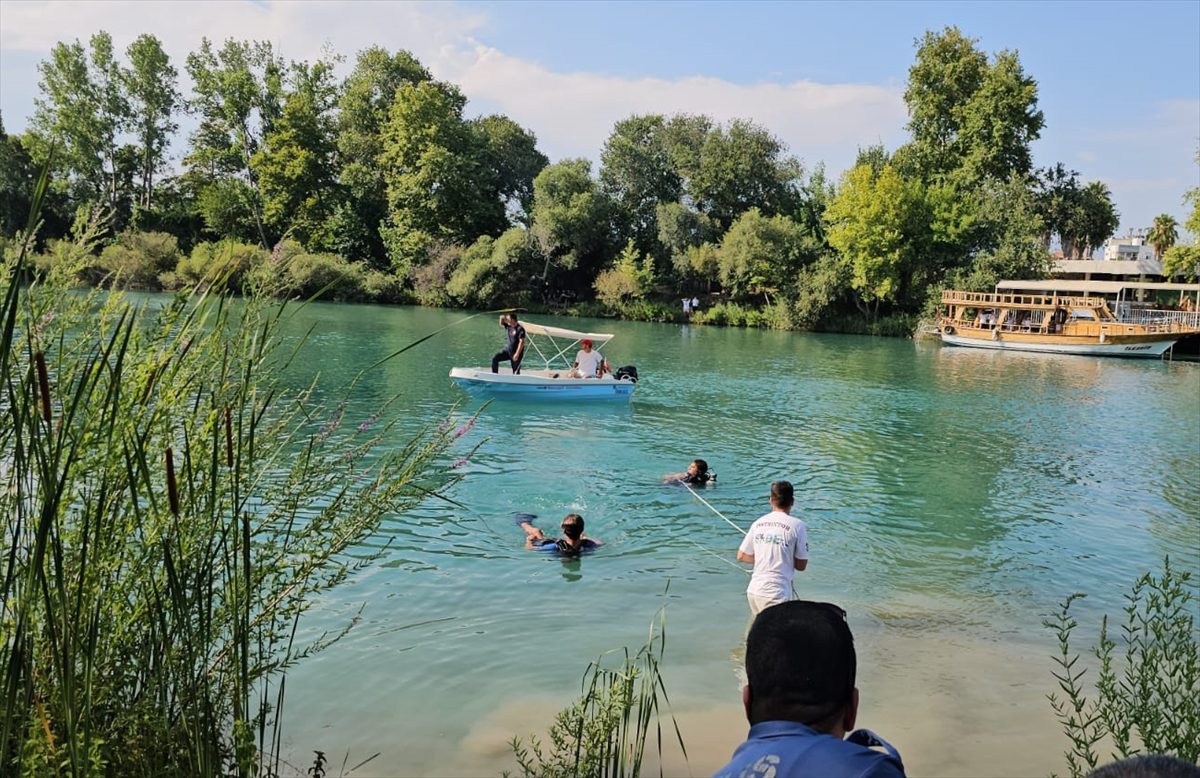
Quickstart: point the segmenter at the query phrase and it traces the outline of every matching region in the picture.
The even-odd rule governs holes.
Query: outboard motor
[[[618,367],[614,374],[614,378],[618,380],[628,380],[636,384],[638,380],[638,370],[634,365]]]

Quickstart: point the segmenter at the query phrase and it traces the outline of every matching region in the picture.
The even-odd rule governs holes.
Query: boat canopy
[[[615,336],[610,333],[592,333],[576,331],[568,329],[541,325],[526,321],[520,322],[528,335],[545,337],[549,342],[549,347],[543,350],[535,337],[528,338],[528,344],[543,361],[547,370],[562,366],[569,367],[573,364],[575,355],[574,351],[581,341],[585,339],[591,340],[594,348],[598,351]]]
[[[598,348],[613,338],[614,334],[581,332],[562,328],[541,325],[526,321],[521,321],[522,325],[528,334],[540,335],[549,337],[572,340],[577,342],[586,339],[592,340],[594,346]]]
[[[1001,280],[996,285],[996,291],[1028,291],[1106,294],[1117,294],[1126,289],[1168,290],[1182,292],[1200,292],[1200,284],[1189,284],[1157,282],[1105,281],[1093,281],[1054,279],[1048,279],[1039,281],[1019,280]]]

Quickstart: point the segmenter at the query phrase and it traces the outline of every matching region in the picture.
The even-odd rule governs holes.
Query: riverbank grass
[[[381,445],[395,436],[396,413],[360,420],[349,418],[346,401],[329,408],[315,400],[313,389],[289,393],[278,379],[296,352],[281,346],[278,329],[293,308],[274,301],[266,288],[234,301],[220,279],[209,278],[160,307],[134,305],[117,292],[71,291],[76,271],[66,262],[32,283],[25,240],[7,257],[0,282],[0,549],[0,773],[33,776],[228,776],[278,775],[287,765],[281,752],[287,668],[334,642],[352,626],[298,641],[300,619],[316,600],[376,558],[358,545],[385,520],[440,492],[456,478],[447,455],[456,424],[430,424],[400,447]]]

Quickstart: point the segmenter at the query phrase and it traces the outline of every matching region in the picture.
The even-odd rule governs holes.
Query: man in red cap
[[[584,338],[581,342],[581,348],[577,353],[573,368],[570,374],[571,378],[600,378],[603,358],[599,352],[594,350],[592,340]]]

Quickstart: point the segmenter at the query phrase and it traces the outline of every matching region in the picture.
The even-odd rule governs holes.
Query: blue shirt
[[[819,732],[798,722],[784,721],[767,721],[752,725],[746,741],[737,748],[729,764],[716,772],[713,778],[904,778],[903,764],[896,757]]]

